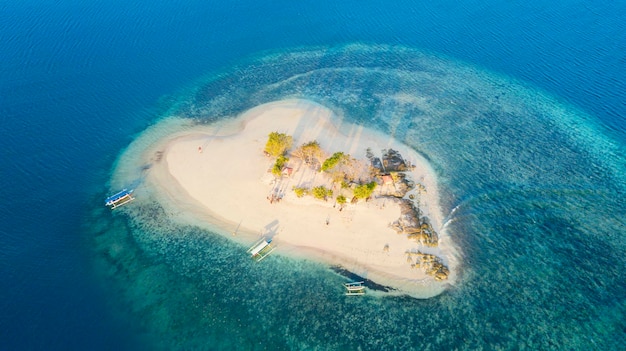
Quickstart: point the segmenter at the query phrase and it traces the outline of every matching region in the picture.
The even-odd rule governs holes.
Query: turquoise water
[[[432,162],[440,177],[447,230],[462,251],[461,279],[441,296],[424,301],[407,298],[379,298],[347,299],[341,292],[344,279],[323,265],[275,256],[257,265],[244,254],[245,248],[218,236],[172,223],[157,204],[136,205],[113,219],[130,225],[125,231],[108,225],[97,237],[97,250],[106,255],[108,265],[123,266],[110,276],[119,280],[123,292],[150,333],[172,336],[165,348],[196,348],[207,343],[218,349],[384,349],[388,347],[400,349],[475,349],[487,346],[514,349],[605,347],[617,348],[623,340],[623,333],[605,327],[619,325],[625,316],[614,298],[625,293],[619,267],[624,267],[623,200],[614,195],[624,193],[624,165],[619,162],[620,146],[606,137],[590,116],[537,90],[465,64],[405,48],[354,44],[330,49],[292,50],[258,55],[198,85],[196,92],[182,98],[172,113],[202,123],[230,117],[259,104],[283,98],[307,98],[333,108],[348,120],[384,131],[413,147]],[[138,256],[151,258],[151,268],[125,272]],[[145,165],[133,165],[121,171],[142,174]],[[133,246],[119,246],[120,236],[132,239]]]
[[[359,2],[288,2],[223,4],[202,2],[35,2],[0,2],[0,149],[0,195],[4,198],[0,210],[0,349],[79,349],[334,350],[564,349],[619,350],[626,344],[625,234],[626,140],[624,4],[577,1],[546,2],[444,1],[436,4],[402,1],[382,6]],[[173,114],[201,124],[228,118],[260,103],[291,97],[310,99],[333,109],[347,119],[392,134],[428,158],[438,173],[447,229],[461,252],[460,280],[442,295],[423,301],[404,297],[347,299],[342,293],[343,278],[321,264],[273,255],[257,265],[246,256],[244,247],[208,232],[171,223],[157,204],[132,205],[112,213],[101,205],[120,156],[148,127]],[[140,186],[144,164],[125,169],[138,174],[136,186]]]

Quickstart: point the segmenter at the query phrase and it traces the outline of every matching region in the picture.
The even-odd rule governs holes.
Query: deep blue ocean
[[[0,350],[193,350],[494,350],[613,350],[626,349],[626,145],[626,1],[396,1],[392,2],[334,1],[211,2],[207,1],[0,1],[0,150],[0,344]],[[167,222],[158,206],[112,212],[102,206],[104,197],[116,187],[110,180],[133,141],[162,118],[175,115],[203,123],[235,115],[260,103],[291,97],[311,99],[343,113],[347,119],[391,134],[427,157],[437,170],[450,235],[461,252],[460,280],[443,294],[428,300],[371,297],[347,299],[341,294],[341,278],[324,266],[275,255],[255,267],[235,243],[193,227],[177,227]]]

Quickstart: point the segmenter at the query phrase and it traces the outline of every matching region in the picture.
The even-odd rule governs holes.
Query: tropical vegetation
[[[366,199],[370,197],[378,184],[374,181],[369,182],[371,183],[362,184],[357,186],[353,189],[353,195],[358,199]]]
[[[290,149],[293,143],[293,137],[288,135],[284,133],[273,132],[269,134],[267,143],[266,143],[264,151],[271,156],[278,157],[284,155],[287,150]]]

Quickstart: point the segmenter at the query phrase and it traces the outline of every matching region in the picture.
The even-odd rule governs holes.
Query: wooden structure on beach
[[[365,294],[365,290],[364,281],[359,281],[361,282],[344,283],[344,287],[345,287],[347,291],[344,295],[351,296],[360,296]]]
[[[136,198],[132,197],[133,189],[129,190],[125,188],[119,192],[111,196],[107,197],[105,201],[105,205],[110,207],[112,209],[119,207],[128,203],[134,200]]]
[[[276,245],[272,245],[272,240],[267,238],[263,237],[247,250],[247,251],[255,261],[259,262],[269,255],[273,251],[276,249]]]

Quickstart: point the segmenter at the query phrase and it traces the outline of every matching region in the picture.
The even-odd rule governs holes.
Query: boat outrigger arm
[[[125,188],[119,192],[111,196],[107,197],[105,201],[105,205],[111,207],[112,210],[118,207],[126,204],[134,200],[136,198],[132,197],[133,189],[129,190]]]

